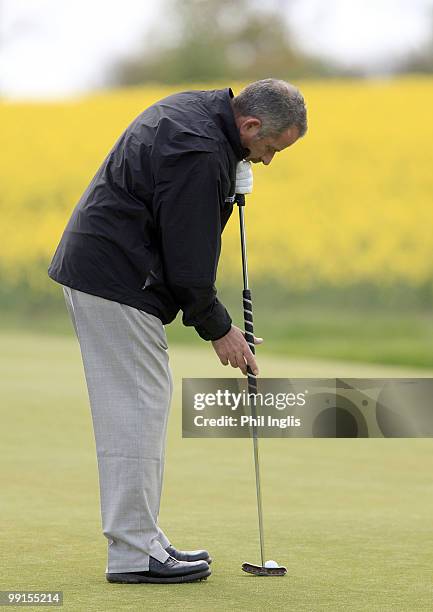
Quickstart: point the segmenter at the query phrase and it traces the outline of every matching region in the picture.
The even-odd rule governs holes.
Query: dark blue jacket
[[[250,153],[242,146],[230,102],[233,95],[231,88],[217,90],[186,91],[166,97],[143,111],[128,127],[116,142],[73,211],[47,273],[53,280],[81,291],[129,305],[155,315],[165,324],[171,323],[181,308],[185,325],[193,326],[204,340],[218,339],[227,333],[231,325],[231,318],[216,294],[215,282],[221,246],[221,234],[233,210],[236,164]]]

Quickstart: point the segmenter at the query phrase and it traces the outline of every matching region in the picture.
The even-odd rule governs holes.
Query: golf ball
[[[265,562],[265,568],[278,568],[279,566],[277,562],[273,560],[269,560]]]

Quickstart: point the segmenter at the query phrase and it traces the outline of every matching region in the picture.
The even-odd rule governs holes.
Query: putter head
[[[246,562],[242,563],[242,570],[247,573],[258,576],[284,576],[287,572],[287,568],[283,566],[272,568],[268,568]]]

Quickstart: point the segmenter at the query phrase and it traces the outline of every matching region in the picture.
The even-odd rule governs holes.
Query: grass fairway
[[[279,293],[273,285],[267,290],[261,287],[254,295],[254,326],[256,334],[265,340],[260,353],[269,355],[276,353],[285,358],[295,357],[300,358],[329,359],[350,362],[385,364],[399,366],[409,365],[429,369],[433,368],[433,311],[431,307],[423,309],[397,308],[382,306],[353,305],[353,300],[347,304],[334,298],[335,304],[326,304],[325,296],[321,295],[299,303],[292,303],[289,296]],[[2,308],[0,282],[0,334],[11,329],[24,330],[33,333],[70,334],[71,324],[65,307],[63,295],[59,293],[55,307],[48,309],[41,305],[27,304],[25,294],[16,307]],[[203,348],[203,342],[193,328],[183,326],[180,313],[175,322],[167,326],[167,335],[170,342]],[[231,315],[235,324],[243,328],[243,317],[239,289],[230,288],[223,291],[221,296]]]
[[[180,430],[180,381],[183,376],[221,376],[235,373],[220,366],[210,348],[172,347],[170,355],[176,386],[170,422],[164,490],[160,523],[175,545],[186,548],[207,547],[214,558],[212,577],[204,583],[177,585],[111,585],[105,581],[106,541],[100,530],[98,480],[92,427],[78,344],[74,338],[2,331],[0,336],[2,381],[1,542],[0,590],[64,590],[64,609],[81,611],[132,610],[266,610],[321,611],[350,610],[405,611],[432,610],[433,516],[433,441],[429,439],[371,440],[261,440],[261,450],[267,557],[289,566],[285,578],[254,578],[239,569],[243,561],[259,562],[252,449],[251,440],[182,440]],[[433,376],[433,371],[315,361],[297,361],[264,355],[260,360],[261,376]]]

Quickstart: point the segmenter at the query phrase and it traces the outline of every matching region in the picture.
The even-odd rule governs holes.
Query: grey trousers
[[[158,525],[158,518],[163,477],[167,423],[173,385],[169,362],[167,340],[164,327],[158,318],[141,310],[67,287],[63,287],[67,307],[80,345],[92,416],[98,464],[101,512],[103,534],[107,539],[108,560],[106,572],[148,571],[150,555],[163,563],[169,556],[165,549],[170,542]]]

